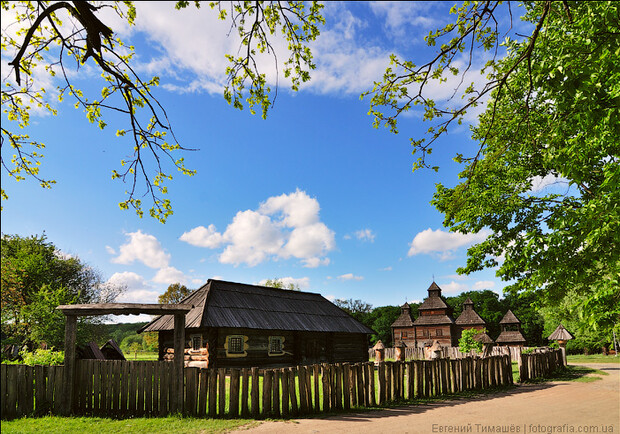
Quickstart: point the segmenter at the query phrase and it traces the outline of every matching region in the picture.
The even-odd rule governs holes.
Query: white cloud
[[[314,258],[303,259],[302,262],[306,268],[316,268],[320,266],[325,266],[329,265],[331,259],[327,258],[323,258],[323,259],[316,257],[312,257]]]
[[[467,285],[453,281],[449,282],[451,283],[439,285],[444,293],[459,293],[465,291],[469,289]]]
[[[375,236],[371,229],[364,229],[355,232],[355,235],[358,240],[365,241],[374,242]]]
[[[120,253],[118,257],[112,259],[111,262],[121,264],[130,264],[137,260],[141,262],[145,265],[151,268],[160,268],[167,267],[170,259],[170,255],[166,253],[157,238],[151,235],[143,233],[140,229],[136,232],[125,234],[129,239],[128,243],[122,245],[119,249]]]
[[[383,268],[378,271],[392,271],[393,267],[392,269],[392,266],[388,266],[388,267]]]
[[[493,281],[478,281],[473,284],[472,289],[473,290],[480,290],[491,289],[495,287],[495,282]]]
[[[117,302],[132,303],[157,303],[157,299],[160,293],[152,288],[143,277],[133,272],[122,272],[118,273],[114,273],[106,283],[117,286],[122,286],[126,287],[126,291],[120,295],[115,301]]]
[[[560,185],[567,186],[569,182],[565,179],[557,176],[553,174],[549,174],[543,177],[537,176],[530,179],[531,185],[531,192],[536,193],[540,192],[546,189],[551,186]]]
[[[433,30],[440,25],[431,17],[429,12],[431,8],[429,2],[380,1],[382,2],[371,2],[370,7],[373,13],[380,18],[385,18],[384,24],[387,29],[386,34],[395,39],[400,39],[405,37],[409,26],[414,26],[419,34],[426,34],[429,30]]]
[[[238,211],[231,224],[227,228],[223,236],[224,240],[228,245],[219,257],[220,263],[235,264],[246,263],[250,266],[254,266],[266,260],[269,256],[276,255],[280,252],[285,242],[283,234],[276,224],[267,216],[251,210]]]
[[[282,282],[286,288],[291,284],[298,286],[301,290],[308,289],[310,285],[310,277],[294,278],[289,276],[287,277],[282,277],[277,279]],[[268,279],[264,279],[259,282],[259,285],[265,285]]]
[[[180,239],[194,245],[211,248],[215,248],[221,245],[226,246],[218,258],[221,263],[238,265],[244,263],[250,266],[254,266],[267,260],[288,259],[292,257],[299,259],[305,266],[310,268],[328,264],[330,259],[325,256],[335,248],[335,235],[319,218],[320,207],[318,201],[302,191],[298,190],[294,193],[271,197],[261,204],[256,211],[252,210],[239,211],[228,226],[223,234],[218,233],[212,224],[207,228],[200,226],[183,234]]]
[[[410,244],[410,248],[408,252],[408,256],[420,254],[429,254],[438,256],[442,260],[450,259],[455,251],[461,247],[468,246],[478,243],[486,239],[492,232],[488,230],[483,230],[476,234],[466,234],[446,232],[439,229],[434,231],[429,228],[421,232],[416,235]]]
[[[192,5],[177,12],[167,2],[136,2],[137,18],[134,28],[121,28],[121,35],[128,37],[133,32],[144,32],[149,40],[157,45],[158,57],[143,59],[137,69],[141,72],[162,77],[162,86],[170,91],[181,92],[205,92],[221,96],[226,81],[225,69],[230,65],[225,55],[238,53],[240,42],[236,29],[230,29],[230,18],[225,21],[217,19],[217,12],[207,7],[197,9]],[[312,80],[302,85],[302,89],[322,94],[333,93],[358,93],[372,88],[373,81],[382,75],[389,63],[389,56],[393,49],[380,47],[373,43],[360,43],[359,31],[375,23],[362,20],[351,13],[346,5],[328,3],[324,11],[329,24],[320,28],[321,36],[310,44],[316,69],[311,72]],[[273,87],[277,83],[281,89],[289,88],[290,79],[283,76],[284,62],[288,57],[287,47],[288,43],[278,31],[269,38],[278,57],[278,67],[270,54],[257,54],[256,59],[261,71],[265,73],[267,84]]]
[[[158,271],[153,279],[152,278],[153,282],[165,284],[171,284],[176,283],[187,284],[188,280],[184,273],[174,267],[163,267]]]
[[[470,277],[466,275],[452,274],[450,275],[445,275],[440,277],[442,278],[456,280],[462,281],[470,279],[468,278]]]
[[[295,193],[288,194],[283,194],[279,196],[268,198],[265,202],[261,204],[258,211],[263,214],[270,215],[281,213],[282,215],[281,220],[282,224],[288,227],[298,227],[316,224],[319,220],[318,216],[320,208],[318,201],[314,198],[309,197],[304,191],[296,190]]]
[[[217,248],[222,244],[223,238],[221,234],[217,232],[216,227],[212,224],[207,227],[201,226],[197,227],[187,232],[183,233],[179,239],[195,246],[210,248]]]
[[[325,298],[331,302],[332,302],[337,298],[335,297],[337,296],[329,294],[331,295],[328,295],[324,296]]]
[[[362,276],[355,276],[355,275],[351,273],[347,273],[339,276],[337,278],[343,281],[352,280],[360,281],[364,279],[364,277]]]
[[[111,255],[116,255],[116,251],[110,246],[106,245],[105,248],[107,253]]]

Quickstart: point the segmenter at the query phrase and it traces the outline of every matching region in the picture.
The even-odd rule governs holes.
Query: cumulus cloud
[[[207,228],[200,226],[184,233],[180,239],[196,246],[211,248],[225,246],[218,258],[221,263],[238,265],[244,263],[252,267],[268,260],[296,258],[300,260],[304,266],[312,268],[328,264],[330,259],[325,256],[335,248],[335,234],[319,218],[320,207],[318,201],[299,190],[293,193],[271,197],[259,205],[257,210],[238,211],[222,235],[211,225]]]
[[[151,235],[143,233],[140,229],[137,232],[127,233],[128,243],[121,245],[119,249],[120,253],[117,257],[112,259],[111,262],[119,264],[129,264],[138,261],[151,268],[163,268],[168,266],[170,258],[169,254],[165,252],[157,238]]]
[[[122,286],[126,287],[126,291],[117,297],[116,302],[133,303],[157,303],[159,292],[151,287],[143,277],[133,272],[116,272],[108,279],[107,283],[116,286]]]
[[[469,246],[484,241],[492,232],[488,230],[483,230],[476,234],[466,234],[447,232],[439,229],[434,231],[429,228],[421,232],[416,235],[410,244],[410,248],[408,252],[408,256],[413,256],[419,254],[428,254],[436,256],[441,260],[446,260],[452,258],[453,253],[458,249],[465,246]]]
[[[362,276],[357,276],[351,273],[346,273],[348,274],[344,274],[337,277],[339,280],[346,281],[351,280],[360,281],[364,279],[364,277]]]
[[[419,33],[426,33],[440,26],[432,17],[430,13],[432,3],[426,2],[379,1],[370,2],[371,11],[378,17],[385,20],[384,25],[388,31],[385,33],[396,39],[401,39],[406,35],[407,27],[414,26]]]
[[[287,277],[282,277],[277,279],[282,282],[286,288],[287,287],[292,284],[297,286],[300,290],[308,289],[310,285],[310,277],[294,278],[289,276]],[[259,285],[265,285],[268,279],[264,279],[259,281]]]
[[[364,229],[355,232],[355,235],[358,240],[365,241],[374,242],[375,236],[371,229]]]
[[[174,283],[187,284],[188,280],[184,273],[174,267],[168,266],[170,267],[164,267],[159,270],[158,271],[153,279],[152,278],[153,282],[169,285]]]
[[[444,293],[459,293],[465,291],[469,289],[467,285],[459,282],[452,281],[449,283],[440,285],[441,288]]]
[[[218,233],[215,226],[212,224],[207,227],[199,226],[187,232],[183,233],[179,239],[195,246],[210,248],[217,248],[223,243],[222,235]]]
[[[493,281],[478,281],[473,284],[472,289],[475,290],[480,290],[491,289],[495,287],[495,282]]]

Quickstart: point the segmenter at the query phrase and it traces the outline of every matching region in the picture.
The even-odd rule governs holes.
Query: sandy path
[[[267,422],[242,432],[251,433],[407,433],[501,432],[516,433],[564,433],[577,432],[599,433],[620,432],[620,365],[614,364],[586,365],[610,373],[598,381],[588,383],[576,382],[556,382],[539,385],[525,385],[509,391],[477,398],[447,401],[421,405],[411,405],[387,410],[347,414],[324,418],[300,419],[284,422]]]

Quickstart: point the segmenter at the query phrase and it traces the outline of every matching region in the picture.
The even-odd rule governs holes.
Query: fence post
[[[75,366],[75,348],[77,324],[77,315],[66,315],[64,351],[65,357],[64,361],[63,380],[64,388],[63,392],[64,400],[64,406],[61,412],[64,415],[69,415],[72,409],[74,400],[73,394],[74,388]]]
[[[291,367],[292,368],[288,368],[289,385],[289,389],[291,408],[291,412],[293,416],[296,416],[298,413],[297,394],[296,389],[295,372],[295,368]]]
[[[171,408],[172,412],[183,413],[184,407],[184,377],[183,373],[184,367],[185,330],[185,314],[174,314],[174,348],[173,371],[173,396]]]
[[[343,404],[344,409],[346,410],[350,409],[351,403],[350,375],[350,367],[348,363],[344,363],[343,366],[342,382]]]

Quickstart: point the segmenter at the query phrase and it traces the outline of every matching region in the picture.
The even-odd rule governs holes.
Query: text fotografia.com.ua
[[[432,433],[536,433],[544,434],[567,433],[611,433],[616,432],[613,425],[574,425],[568,424],[556,425],[534,424],[523,424],[497,425],[475,424],[470,423],[465,425],[448,425],[432,424]]]

